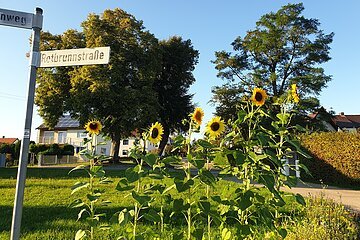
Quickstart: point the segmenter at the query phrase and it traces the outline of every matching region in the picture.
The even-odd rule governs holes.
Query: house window
[[[65,131],[59,131],[58,134],[58,143],[61,144],[65,144],[66,142],[67,132]]]
[[[129,141],[130,140],[127,139],[123,140],[123,145],[129,145]]]
[[[122,155],[124,156],[128,156],[128,150],[122,150]]]
[[[77,138],[86,138],[87,137],[87,133],[85,132],[77,132]]]
[[[102,147],[100,150],[100,154],[106,155],[106,151],[107,149]]]
[[[44,133],[43,138],[41,142],[46,144],[50,144],[54,143],[54,131],[44,131]]]

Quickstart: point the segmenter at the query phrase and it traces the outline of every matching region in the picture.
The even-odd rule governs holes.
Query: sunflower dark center
[[[156,138],[158,137],[159,133],[158,129],[156,128],[154,128],[151,133],[151,138],[155,139]]]
[[[215,132],[219,130],[220,126],[221,125],[217,122],[213,122],[215,123],[212,123],[210,127],[212,131],[216,131]]]
[[[91,130],[96,130],[98,128],[98,124],[96,123],[90,123],[90,125],[89,126]]]
[[[262,101],[263,97],[263,96],[260,92],[256,92],[255,96],[255,100],[258,101]]]
[[[201,114],[202,113],[198,111],[197,113],[196,111],[195,118],[196,120],[200,121],[202,116]]]

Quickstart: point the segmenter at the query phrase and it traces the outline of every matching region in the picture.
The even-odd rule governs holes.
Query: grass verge
[[[70,195],[72,186],[76,181],[84,180],[86,176],[83,172],[74,172],[68,175],[69,169],[43,168],[28,168],[24,202],[21,240],[46,239],[74,239],[74,235],[77,230],[84,226],[82,221],[76,221],[79,209],[72,209],[68,207],[69,203],[78,197]],[[293,197],[289,196],[285,199],[289,204],[283,209],[284,219],[281,224],[286,227],[289,233],[287,239],[357,239],[359,219],[349,213],[341,206],[323,198],[319,199],[307,198],[308,205],[304,208],[294,202]],[[0,239],[9,239],[10,233],[11,219],[15,190],[17,168],[12,168],[0,169]],[[108,207],[104,207],[100,212],[107,212],[107,219],[114,213],[122,209],[131,207],[133,203],[121,193],[115,190],[115,186],[118,180],[123,174],[123,170],[106,170],[107,176],[114,180],[113,184],[105,186],[106,192],[104,198],[109,200],[113,203]],[[98,232],[97,239],[115,239],[128,231],[127,227],[121,228],[114,223],[111,231]],[[225,181],[219,181],[214,192],[220,192],[224,197],[232,195],[238,183]],[[170,222],[166,225],[167,239],[173,239],[174,231],[185,229],[185,224],[181,217]],[[144,233],[145,239],[151,239],[152,231],[157,228],[143,221],[139,230]],[[260,228],[254,235],[255,239],[271,238]],[[219,238],[220,230],[214,228],[214,240]],[[195,197],[199,197],[202,191],[197,191]],[[171,184],[169,179],[167,183]]]

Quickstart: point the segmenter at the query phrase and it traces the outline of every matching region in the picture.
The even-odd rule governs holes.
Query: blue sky
[[[191,91],[194,95],[194,102],[205,110],[205,120],[210,119],[215,108],[207,103],[211,98],[211,87],[223,84],[222,80],[217,79],[215,67],[211,62],[214,58],[214,52],[221,50],[231,51],[231,42],[238,36],[244,36],[247,30],[253,29],[257,20],[264,14],[273,11],[277,11],[280,7],[289,3],[296,3],[300,1],[240,0],[195,0],[170,1],[162,0],[133,0],[73,1],[65,0],[59,1],[41,0],[0,0],[0,8],[33,13],[36,6],[44,9],[44,17],[43,30],[48,31],[54,34],[59,34],[71,28],[81,30],[80,25],[86,18],[89,13],[101,14],[105,9],[121,8],[133,15],[138,19],[144,21],[144,26],[159,39],[166,39],[173,35],[177,35],[191,40],[195,49],[199,50],[200,54],[199,62],[194,72],[196,83],[191,87]],[[333,79],[323,91],[320,96],[321,104],[328,109],[332,108],[336,113],[343,112],[347,114],[360,114],[360,107],[356,104],[360,103],[360,83],[357,71],[360,66],[360,46],[359,42],[360,32],[357,26],[359,22],[360,1],[356,0],[333,1],[323,0],[307,0],[303,2],[305,7],[304,16],[308,18],[316,18],[320,20],[321,26],[325,33],[335,32],[335,36],[331,48],[331,54],[332,60],[322,65],[325,69],[326,74],[332,75]],[[23,138],[23,134],[27,92],[29,63],[25,55],[30,50],[29,41],[31,30],[0,26],[0,136]],[[42,119],[38,116],[35,108],[33,116],[32,131],[32,140],[36,140],[36,133],[35,128],[42,123]]]

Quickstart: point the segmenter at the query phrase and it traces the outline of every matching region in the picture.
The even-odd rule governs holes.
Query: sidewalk
[[[353,190],[343,189],[331,186],[324,188],[319,184],[309,183],[299,183],[297,187],[294,187],[290,189],[287,187],[282,187],[281,190],[288,192],[294,193],[298,193],[305,197],[310,196],[308,195],[320,197],[322,193],[325,198],[331,199],[338,203],[343,204],[344,206],[360,213],[360,190]]]

